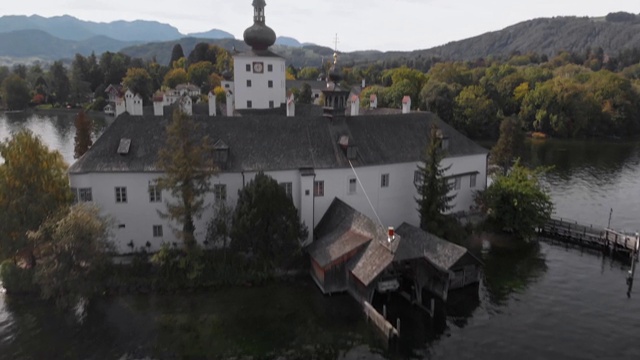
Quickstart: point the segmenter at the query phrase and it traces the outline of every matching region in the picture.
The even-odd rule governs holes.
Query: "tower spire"
[[[265,0],[253,0],[252,6],[254,7],[254,25],[244,31],[244,39],[246,44],[252,47],[253,50],[266,50],[276,42],[276,35],[274,31],[266,25],[265,12],[266,3]]]

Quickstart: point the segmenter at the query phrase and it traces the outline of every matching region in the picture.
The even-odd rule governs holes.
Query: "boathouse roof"
[[[288,117],[269,113],[262,115],[251,113],[234,117],[210,117],[194,113],[193,119],[200,125],[201,130],[192,134],[199,137],[206,135],[214,142],[221,140],[230,146],[229,157],[225,168],[227,172],[296,170],[302,168],[312,168],[321,169],[349,167],[346,153],[338,144],[338,139],[345,136],[349,139],[349,144],[357,146],[357,157],[351,160],[354,166],[370,166],[397,163],[410,163],[420,161],[422,154],[428,143],[431,125],[435,124],[450,138],[447,156],[452,157],[481,154],[487,154],[487,150],[478,145],[430,113],[418,113],[381,116],[359,116],[328,119],[320,115]],[[86,154],[72,165],[69,172],[73,174],[108,172],[125,173],[156,172],[161,171],[156,165],[158,152],[165,142],[165,130],[171,119],[171,113],[158,117],[150,115],[134,116],[125,113],[117,118]],[[125,156],[118,154],[117,149],[122,138],[133,139],[130,152]]]

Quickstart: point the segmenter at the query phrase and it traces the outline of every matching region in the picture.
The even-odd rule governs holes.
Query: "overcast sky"
[[[636,0],[390,0],[266,0],[267,24],[274,29],[279,36],[291,36],[302,42],[309,42],[332,47],[336,32],[340,38],[338,47],[342,51],[373,49],[384,50],[411,50],[427,48],[501,29],[518,22],[535,18],[567,15],[584,16],[603,16],[610,12],[623,11],[640,14],[640,1]],[[242,39],[242,33],[252,22],[252,0],[22,0],[2,0],[0,15],[33,15],[52,16],[68,14],[84,20],[107,22],[115,20],[154,20],[176,26],[182,34],[206,31],[216,28],[229,32]]]

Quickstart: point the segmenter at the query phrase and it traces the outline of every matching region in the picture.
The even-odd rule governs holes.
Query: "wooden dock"
[[[572,244],[603,251],[605,253],[612,255],[624,255],[629,256],[638,252],[638,237],[615,231],[611,229],[597,227],[592,225],[584,225],[574,221],[570,221],[560,218],[552,218],[546,223],[544,227],[538,229],[538,233],[542,236]]]

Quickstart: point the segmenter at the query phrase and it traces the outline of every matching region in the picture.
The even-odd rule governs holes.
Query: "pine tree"
[[[175,45],[174,46],[172,50],[171,57],[169,65],[171,67],[175,61],[177,61],[185,57],[184,52],[182,47],[179,43]]]
[[[514,117],[510,117],[503,120],[500,126],[500,136],[498,141],[491,151],[490,158],[490,163],[499,166],[503,175],[506,175],[513,162],[517,159],[522,152],[525,138],[518,119]]]
[[[77,159],[84,155],[92,145],[91,132],[92,126],[92,122],[90,118],[89,118],[83,110],[75,117],[75,122],[76,132],[74,140],[75,141],[74,150],[74,158]]]
[[[419,178],[415,180],[419,196],[416,200],[418,204],[418,209],[420,216],[420,227],[424,230],[434,234],[442,236],[444,229],[445,216],[443,213],[452,208],[451,202],[455,199],[455,194],[450,195],[453,185],[449,183],[445,177],[445,173],[451,166],[443,168],[440,164],[444,156],[442,148],[442,137],[441,132],[435,124],[431,127],[428,145],[426,149],[422,160],[423,164],[418,165]]]
[[[212,147],[207,136],[200,138],[201,130],[199,124],[193,121],[191,117],[176,109],[171,121],[166,130],[166,145],[159,150],[157,167],[165,173],[158,181],[158,186],[164,190],[170,191],[175,202],[166,202],[167,213],[160,212],[160,216],[179,222],[182,226],[182,230],[177,232],[178,236],[182,239],[188,250],[196,246],[194,219],[200,217],[204,210],[204,196],[211,191],[210,178],[216,174],[216,168],[211,160]]]

